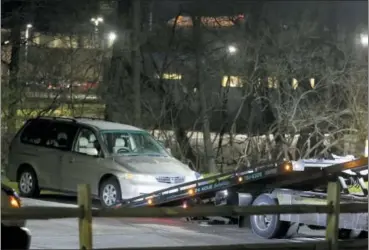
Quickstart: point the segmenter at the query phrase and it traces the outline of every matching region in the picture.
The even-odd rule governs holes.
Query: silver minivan
[[[73,118],[39,117],[28,120],[15,137],[10,145],[9,158],[9,164],[5,174],[12,181],[18,181],[20,195],[27,197],[34,197],[40,194],[40,190],[47,190],[72,193],[76,193],[78,184],[90,184],[92,194],[100,199],[103,206],[109,207],[114,205],[119,201],[198,179],[200,175],[176,159],[157,141],[146,131],[132,126],[89,118]]]

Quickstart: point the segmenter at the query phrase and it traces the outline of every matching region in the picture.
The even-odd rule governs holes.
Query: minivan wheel
[[[115,177],[111,177],[106,180],[102,182],[100,186],[99,195],[100,201],[103,207],[107,207],[105,208],[111,207],[118,203],[121,199],[121,190],[120,186],[118,182]]]
[[[26,197],[37,197],[40,193],[40,189],[39,189],[37,177],[33,169],[29,168],[24,168],[26,169],[21,170],[20,175],[19,173],[18,187],[20,195]]]

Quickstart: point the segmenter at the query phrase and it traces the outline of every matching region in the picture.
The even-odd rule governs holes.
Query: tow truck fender
[[[325,205],[327,201],[324,193],[299,191],[288,189],[273,189],[272,194],[278,199],[278,203],[282,205],[305,204],[315,204],[319,205],[320,204]],[[284,214],[280,215],[280,220],[285,221],[321,227],[326,227],[326,214],[316,214]],[[368,213],[360,213],[354,214],[344,213],[340,215],[340,228],[345,229],[350,229],[357,230],[368,231]]]

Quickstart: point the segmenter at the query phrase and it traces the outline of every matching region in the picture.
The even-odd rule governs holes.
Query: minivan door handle
[[[69,161],[69,163],[73,163],[75,160],[75,158],[70,158]]]

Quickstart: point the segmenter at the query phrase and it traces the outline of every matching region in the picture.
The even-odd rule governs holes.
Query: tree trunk
[[[221,115],[223,123],[222,123],[219,134],[218,147],[216,154],[217,159],[218,158],[219,154],[223,154],[222,145],[223,143],[223,138],[229,125],[228,118],[229,120],[228,113],[228,98],[230,87],[230,76],[228,76],[227,79],[226,87],[223,93],[222,100]],[[222,159],[220,168],[220,172],[223,172],[223,168],[224,160],[223,162],[224,156],[225,155],[222,155]]]
[[[14,13],[13,18],[13,27],[11,30],[10,38],[10,42],[12,46],[11,53],[11,60],[9,66],[9,97],[10,95],[8,106],[8,115],[6,120],[7,128],[8,135],[12,136],[16,131],[17,110],[20,100],[20,96],[19,92],[21,87],[19,84],[18,74],[19,74],[20,55],[21,35],[21,27],[20,22],[19,13]]]
[[[141,0],[133,0],[133,6],[132,4],[133,14],[133,23],[132,28],[133,30],[131,42],[132,56],[132,68],[133,70],[132,75],[132,79],[134,98],[133,102],[134,104],[134,125],[141,126],[141,96],[140,75],[140,71],[141,66],[140,57],[140,42],[139,40],[141,28],[140,23],[141,17]]]
[[[205,153],[205,157],[207,165],[207,170],[211,173],[217,172],[215,160],[212,143],[210,135],[209,116],[208,118],[207,105],[205,91],[204,81],[201,79],[203,59],[202,54],[203,49],[202,42],[201,21],[200,17],[197,16],[192,18],[193,22],[193,34],[195,50],[196,78],[196,84],[199,90],[199,100],[201,112],[202,121],[203,125],[203,136]]]
[[[116,26],[121,28],[121,32],[119,32],[120,35],[113,45],[111,60],[106,77],[107,81],[104,83],[108,86],[104,91],[104,100],[105,104],[104,117],[107,120],[112,121],[116,120],[115,113],[116,108],[117,104],[113,102],[117,100],[114,97],[114,96],[122,83],[123,76],[125,72],[125,44],[123,34],[129,26],[129,23],[127,17],[131,8],[131,0],[120,0],[118,2],[116,20]],[[119,104],[121,105],[121,101]],[[122,99],[123,97],[119,98]]]

